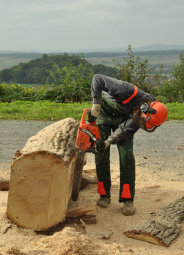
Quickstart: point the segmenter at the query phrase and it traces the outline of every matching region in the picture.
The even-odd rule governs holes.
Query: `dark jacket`
[[[91,91],[92,92],[93,104],[100,104],[101,102],[102,95],[113,101],[120,104],[124,111],[129,117],[124,123],[120,124],[119,128],[110,136],[108,140],[109,140],[111,144],[116,143],[123,140],[128,138],[129,136],[134,134],[141,126],[138,118],[132,119],[131,116],[134,110],[140,107],[144,103],[148,101],[155,101],[156,98],[138,88],[137,94],[131,99],[128,103],[124,104],[121,102],[131,97],[135,89],[134,85],[128,82],[119,80],[101,74],[97,74],[93,76]]]

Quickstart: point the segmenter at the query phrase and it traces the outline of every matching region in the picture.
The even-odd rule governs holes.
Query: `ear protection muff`
[[[149,113],[154,114],[156,113],[156,110],[152,108],[150,108],[149,104],[145,103],[141,105],[140,110],[140,111],[145,113],[145,114]]]

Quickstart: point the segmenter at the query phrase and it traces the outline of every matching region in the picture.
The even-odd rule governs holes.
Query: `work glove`
[[[110,142],[107,140],[105,141],[99,140],[96,141],[96,146],[95,147],[97,152],[99,153],[103,153],[108,146],[110,146]]]
[[[88,121],[91,123],[95,121],[96,121],[96,119],[98,116],[100,112],[101,105],[99,104],[93,104],[92,108],[91,108],[89,112],[88,110]]]
[[[95,122],[97,117],[96,117],[91,114],[91,110],[90,110],[87,112],[88,116],[88,122],[93,123],[91,122]]]
[[[96,140],[96,144],[95,147],[97,154],[103,153],[107,147],[109,147],[111,145],[109,141],[107,139],[106,141],[100,140]]]
[[[101,140],[97,140],[96,142],[96,146],[95,147],[97,152],[99,153],[103,153],[106,148],[105,142]]]

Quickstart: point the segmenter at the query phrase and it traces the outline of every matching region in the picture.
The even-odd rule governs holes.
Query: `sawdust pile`
[[[72,255],[74,254],[81,255],[129,255],[132,253],[130,251],[126,251],[122,246],[114,244],[105,244],[101,242],[95,242],[90,238],[86,235],[76,231],[74,228],[69,227],[65,227],[62,231],[56,233],[52,236],[46,237],[41,238],[40,240],[31,242],[29,246],[22,250],[20,250],[16,247],[12,247],[6,250],[1,254],[24,255],[39,254],[39,255],[43,254],[56,255]]]

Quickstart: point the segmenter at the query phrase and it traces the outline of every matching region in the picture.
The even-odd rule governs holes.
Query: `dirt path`
[[[127,238],[123,233],[133,227],[137,223],[142,220],[147,218],[150,214],[178,198],[184,196],[184,121],[178,122],[172,121],[168,121],[154,132],[150,134],[140,130],[135,136],[134,151],[136,158],[136,193],[134,202],[136,209],[136,215],[129,217],[123,216],[121,212],[121,204],[118,203],[119,183],[118,153],[115,145],[111,147],[111,174],[112,178],[111,203],[107,209],[99,208],[97,216],[97,224],[86,225],[85,229],[82,230],[84,235],[80,235],[67,228],[50,236],[38,235],[34,231],[22,229],[8,223],[5,215],[8,192],[0,191],[0,255],[13,254],[24,254],[22,253],[11,253],[3,252],[15,246],[27,255],[45,254],[58,255],[67,255],[71,254],[86,255],[153,255],[184,255],[184,247],[183,243],[184,233],[184,225],[182,225],[182,231],[179,236],[172,245],[167,248],[136,240]],[[1,171],[10,169],[11,161],[13,156],[17,149],[22,148],[29,137],[53,122],[31,121],[5,121],[1,120],[0,145],[0,154],[1,158],[0,167]],[[79,202],[89,204],[95,204],[98,197],[96,184],[91,184],[79,193]],[[91,169],[91,174],[95,175],[94,155],[88,153],[87,165],[85,165],[84,170]]]

